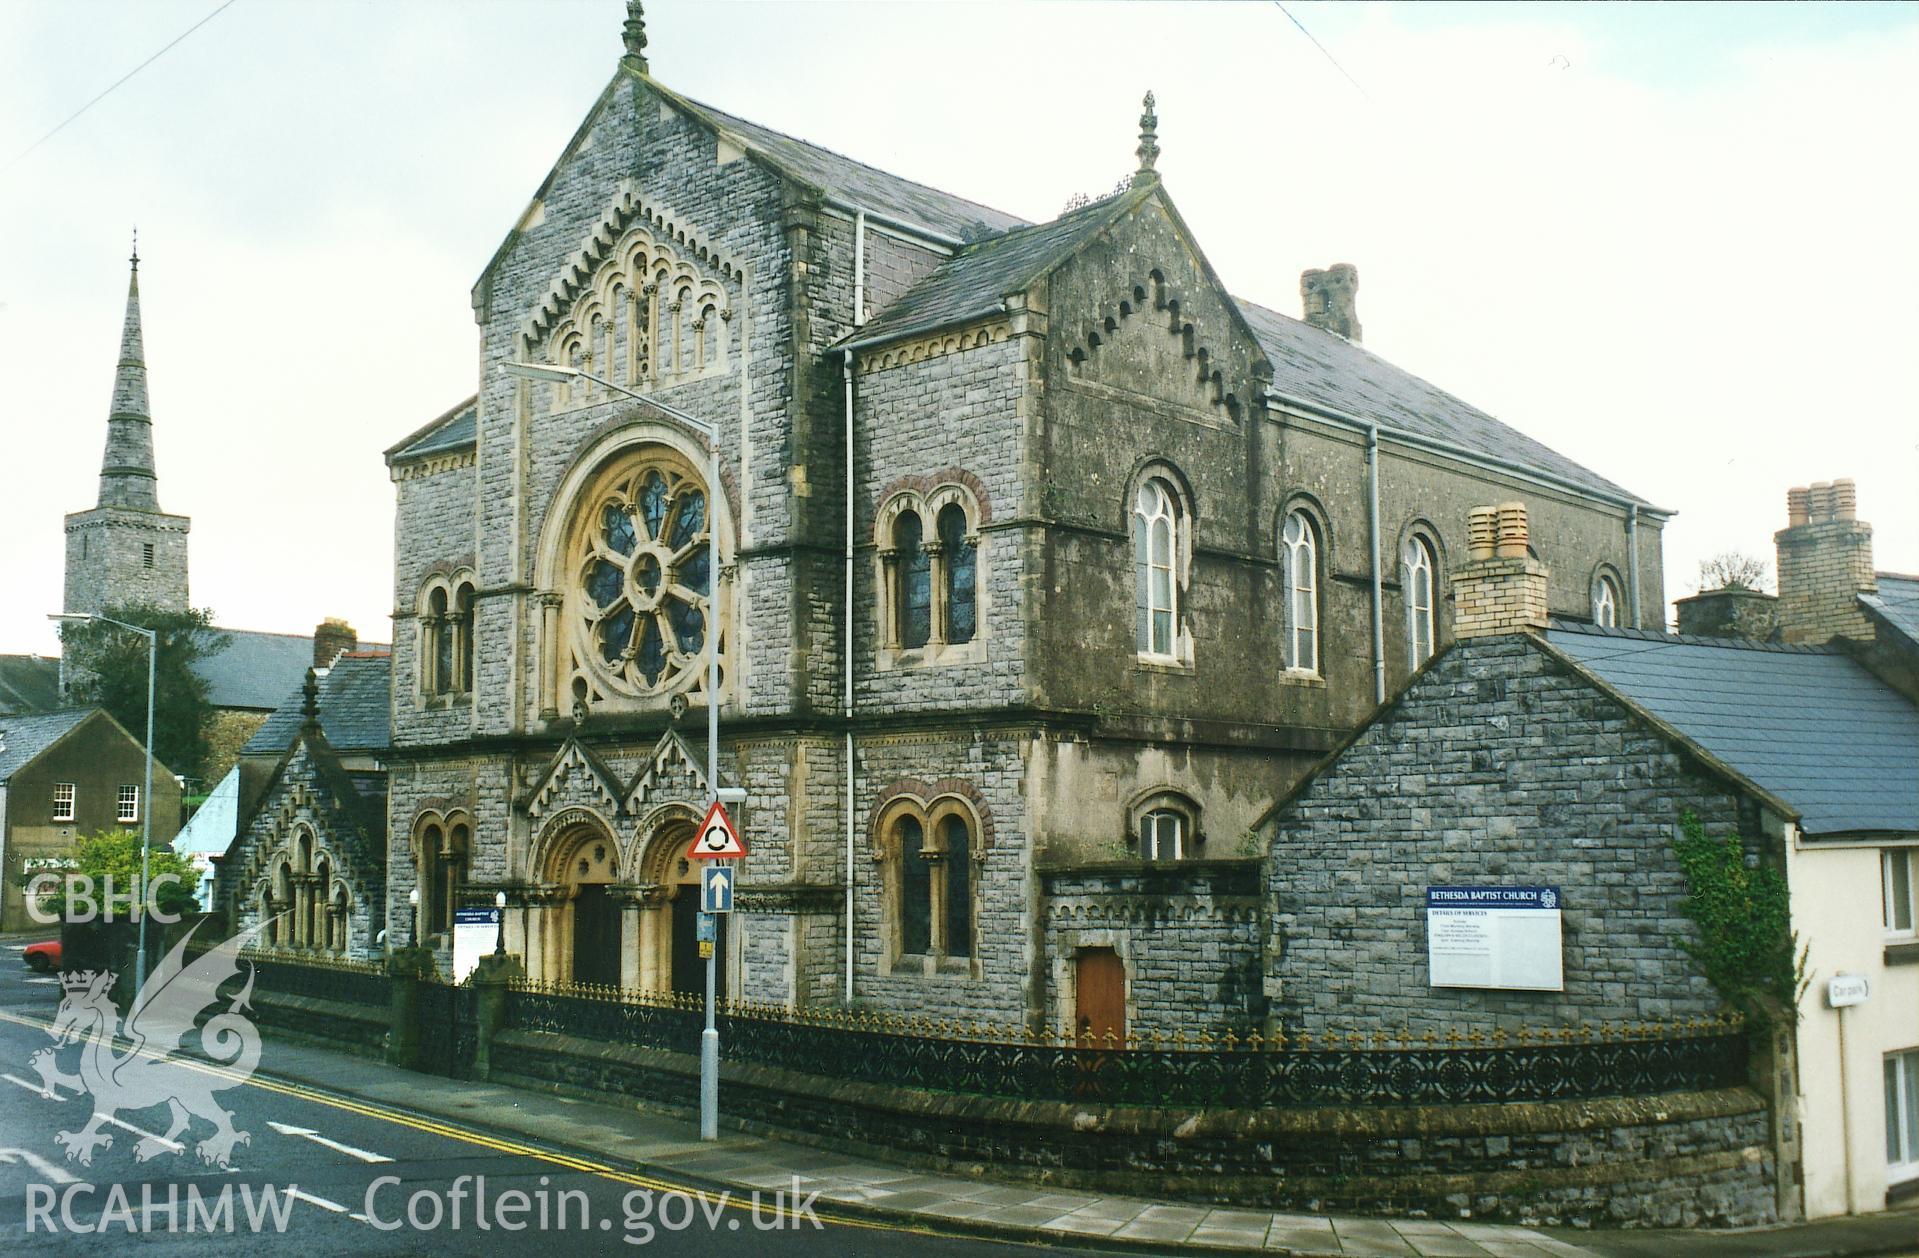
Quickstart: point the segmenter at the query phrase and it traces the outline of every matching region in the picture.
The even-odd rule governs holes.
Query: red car
[[[61,943],[57,940],[50,940],[30,945],[25,949],[24,959],[29,967],[38,972],[45,973],[59,968],[62,961]]]

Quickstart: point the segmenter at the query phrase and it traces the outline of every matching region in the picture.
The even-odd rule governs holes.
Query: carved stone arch
[[[633,828],[633,850],[635,855],[630,867],[633,880],[640,883],[667,886],[682,880],[675,867],[688,849],[703,815],[701,810],[686,802],[669,801],[650,809]]]
[[[917,486],[896,482],[884,490],[874,518],[874,543],[883,549],[893,545],[894,528],[901,516],[910,511],[920,515],[923,529],[927,526],[927,507]]]
[[[1156,477],[1165,480],[1174,490],[1178,508],[1187,526],[1182,532],[1182,572],[1189,566],[1191,533],[1197,527],[1197,497],[1192,482],[1182,468],[1171,460],[1162,456],[1149,454],[1136,459],[1126,481],[1126,490],[1120,506],[1119,527],[1129,539],[1132,535],[1132,523],[1134,504],[1141,486],[1145,481]]]
[[[904,813],[913,812],[927,813],[934,801],[950,796],[964,801],[978,824],[978,845],[982,852],[995,844],[995,830],[992,812],[984,795],[972,782],[959,778],[944,778],[931,783],[915,779],[900,779],[881,789],[869,811],[868,837],[875,859],[884,856],[884,846],[892,840],[883,832],[891,828],[891,822]]]
[[[968,535],[976,539],[980,526],[986,522],[985,508],[974,487],[978,479],[969,475],[964,481],[950,474],[941,474],[947,477],[934,483],[925,495],[924,506],[930,523],[937,520],[942,510],[949,505],[958,505],[968,520]]]
[[[1422,537],[1431,547],[1435,570],[1434,579],[1435,601],[1443,601],[1450,597],[1449,564],[1444,536],[1437,525],[1426,515],[1413,515],[1403,523],[1397,534],[1391,555],[1382,557],[1385,566],[1392,575],[1388,579],[1396,583],[1401,580],[1403,565],[1402,559],[1407,544],[1413,537]]]
[[[595,809],[573,806],[555,812],[537,832],[529,856],[528,868],[533,878],[544,883],[566,885],[572,882],[569,869],[581,845],[595,840],[608,846],[606,855],[591,862],[594,866],[611,864],[616,878],[630,867],[630,857],[612,820]]]

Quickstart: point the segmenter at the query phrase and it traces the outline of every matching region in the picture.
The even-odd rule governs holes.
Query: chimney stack
[[[1325,270],[1311,269],[1302,273],[1300,283],[1304,321],[1312,326],[1334,333],[1357,344],[1362,341],[1361,328],[1356,313],[1357,268],[1349,263],[1338,263]]]
[[[1529,528],[1525,504],[1513,502],[1494,506],[1473,507],[1469,514],[1469,561],[1453,572],[1454,619],[1453,636],[1459,640],[1545,628],[1548,622],[1547,591],[1548,568],[1528,553]]]
[[[349,652],[357,648],[357,632],[343,619],[329,617],[316,627],[313,638],[313,667],[317,669],[329,668],[342,653]]]
[[[1878,590],[1873,566],[1871,525],[1856,518],[1856,490],[1853,480],[1843,479],[1790,489],[1788,493],[1788,526],[1776,533],[1778,596],[1776,607],[1780,638],[1787,643],[1821,644],[1838,637],[1870,642],[1875,634],[1857,596]]]

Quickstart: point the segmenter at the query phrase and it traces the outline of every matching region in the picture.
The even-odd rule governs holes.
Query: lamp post
[[[138,950],[136,958],[135,995],[144,987],[147,961],[147,899],[150,874],[150,861],[153,771],[154,767],[154,713],[157,667],[157,630],[117,620],[103,615],[83,613],[62,613],[48,618],[63,624],[105,623],[145,636],[148,644],[148,673],[145,740],[145,782],[140,803],[142,826],[141,859],[141,876],[136,911],[138,923]]]
[[[503,957],[505,953],[505,915],[504,911],[507,901],[507,895],[503,889],[495,893],[496,918],[497,930],[495,955]]]
[[[717,615],[720,572],[717,519],[717,505],[721,492],[718,437],[715,425],[648,396],[573,367],[520,362],[501,363],[502,372],[518,379],[550,383],[568,383],[583,380],[644,403],[703,438],[707,449],[709,607],[706,626],[707,684],[707,779],[711,795],[709,806],[718,799],[718,741],[719,667]],[[715,1021],[716,989],[716,954],[706,957],[705,1025],[701,1043],[700,1097],[701,1139],[717,1140],[719,1037]]]
[[[420,892],[417,885],[410,889],[408,897],[410,922],[409,943],[409,948],[417,947],[418,935]]]

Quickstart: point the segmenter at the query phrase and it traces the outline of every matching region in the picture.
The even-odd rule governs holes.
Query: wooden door
[[[577,983],[616,986],[620,983],[620,926],[617,906],[604,884],[588,884],[579,887],[573,901],[573,936],[572,979]]]
[[[1125,1045],[1126,1026],[1125,968],[1113,948],[1088,948],[1077,952],[1075,975],[1076,1037],[1097,1047]]]

